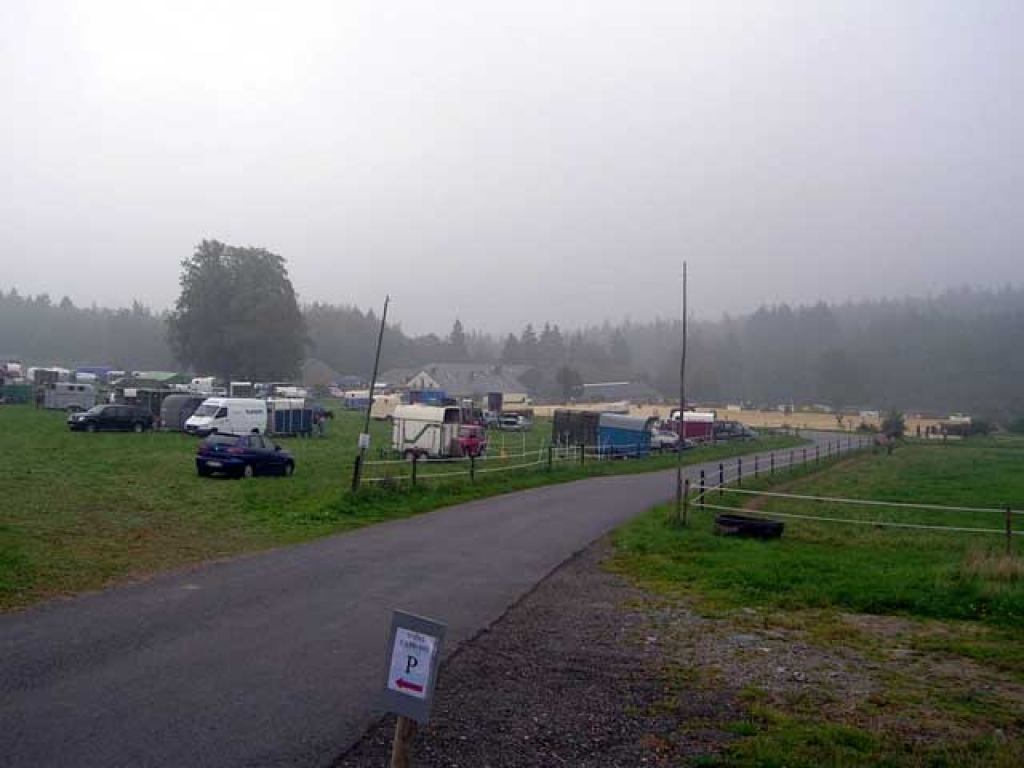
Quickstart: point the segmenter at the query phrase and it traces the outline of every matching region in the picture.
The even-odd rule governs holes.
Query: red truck
[[[458,439],[462,456],[469,456],[480,457],[486,453],[488,443],[486,431],[482,426],[477,425],[463,424],[459,429],[459,435]]]

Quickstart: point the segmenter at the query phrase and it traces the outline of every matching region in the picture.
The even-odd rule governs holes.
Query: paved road
[[[586,480],[483,500],[302,545],[213,564],[0,617],[0,764],[10,767],[88,766],[324,766],[355,741],[374,716],[383,671],[383,645],[392,608],[401,608],[448,622],[447,652],[500,617],[504,610],[568,557],[608,531],[674,493],[674,471]]]

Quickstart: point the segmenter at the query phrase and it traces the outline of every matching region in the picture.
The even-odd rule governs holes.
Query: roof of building
[[[337,371],[319,359],[313,358],[309,358],[302,363],[300,380],[304,386],[328,386],[336,382],[341,376]]]
[[[512,393],[526,393],[526,387],[507,367],[491,363],[431,363],[416,368],[396,369],[384,373],[381,378],[396,387],[404,386],[419,374],[424,373],[437,383],[438,387],[447,394],[456,397],[481,396],[491,392]]]
[[[643,381],[616,381],[585,384],[578,400],[596,402],[627,400],[634,401],[657,401],[662,399],[660,394],[652,387]]]

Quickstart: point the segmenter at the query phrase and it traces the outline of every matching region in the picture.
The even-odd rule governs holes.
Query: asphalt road
[[[674,494],[674,471],[590,479],[482,500],[301,545],[212,564],[65,601],[53,601],[21,613],[0,616],[0,763],[8,768],[60,766],[325,766],[357,739],[374,717],[382,684],[386,635],[393,608],[436,618],[448,624],[445,654],[489,624],[563,561],[614,527]],[[685,470],[695,479],[701,466]]]

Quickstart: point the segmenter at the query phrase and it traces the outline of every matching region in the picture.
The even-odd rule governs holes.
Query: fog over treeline
[[[892,299],[854,303],[764,307],[749,315],[690,321],[687,386],[690,399],[708,402],[746,402],[764,405],[820,403],[843,407],[864,406],[945,412],[961,410],[1001,419],[1024,411],[1024,358],[1019,345],[1024,336],[1024,290],[1007,286],[1000,290],[962,288],[936,297]],[[464,329],[457,320],[448,336],[405,334],[400,324],[388,325],[382,356],[382,369],[440,362],[484,361],[531,366],[525,379],[538,394],[560,397],[559,371],[567,367],[587,382],[618,380],[644,381],[669,398],[677,395],[681,331],[679,320],[609,323],[572,329],[561,328],[538,321],[503,338]],[[0,291],[0,355],[19,357],[28,364],[107,364],[127,370],[179,369],[167,343],[166,316],[136,302],[129,308],[78,307],[66,298],[55,302],[49,295],[23,296],[14,289]],[[310,342],[308,357],[320,359],[339,372],[368,376],[379,318],[372,310],[316,303],[302,307]]]

